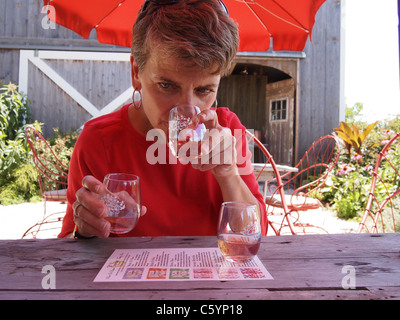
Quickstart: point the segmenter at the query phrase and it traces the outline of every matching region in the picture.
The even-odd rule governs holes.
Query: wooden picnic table
[[[217,247],[216,237],[153,237],[117,238],[84,240],[62,239],[2,240],[0,244],[0,299],[138,299],[149,300],[170,299],[174,300],[185,299],[216,299],[227,300],[236,299],[242,301],[251,299],[400,299],[400,234],[355,234],[276,236],[263,237],[258,256],[272,276],[274,280],[210,281],[180,281],[170,282],[154,281],[132,282],[92,282],[100,269],[115,249]],[[42,281],[46,273],[42,273],[43,266],[53,266],[55,271],[55,289],[43,289]]]

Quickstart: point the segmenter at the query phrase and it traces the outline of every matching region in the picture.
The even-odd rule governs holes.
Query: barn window
[[[270,120],[272,121],[276,121],[287,120],[287,99],[285,98],[286,99],[272,100],[271,103]]]

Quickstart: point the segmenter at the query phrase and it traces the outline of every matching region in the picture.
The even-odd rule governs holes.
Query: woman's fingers
[[[83,236],[88,237],[92,236],[103,237],[108,237],[110,232],[110,223],[103,218],[101,218],[97,215],[93,215],[92,212],[88,211],[83,205],[79,204],[74,211],[74,222],[78,229],[79,233]]]
[[[105,188],[104,187],[103,183],[94,177],[89,175],[87,176],[85,176],[82,180],[82,186],[89,191],[99,194],[102,194]]]
[[[190,161],[195,169],[203,171],[212,170],[213,174],[218,176],[221,175],[225,176],[231,174],[237,174],[236,162],[237,162],[236,140],[234,136],[232,136],[230,129],[222,127],[219,129],[213,129],[209,131],[205,141],[202,141],[201,154],[200,158],[193,159]]]
[[[110,230],[110,223],[105,220],[108,210],[105,204],[100,200],[100,196],[104,189],[103,184],[98,180],[91,176],[87,176],[83,178],[82,183],[83,187],[76,192],[76,201],[73,205],[74,215],[74,222],[78,229],[80,234],[84,236],[89,236],[94,235],[100,237],[108,237]]]

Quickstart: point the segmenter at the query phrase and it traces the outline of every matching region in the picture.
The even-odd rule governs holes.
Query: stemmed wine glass
[[[141,189],[140,180],[138,176],[132,174],[120,173],[112,173],[106,175],[103,181],[105,188],[105,192],[102,196],[101,199],[106,205],[108,209],[108,213],[105,219],[109,221],[111,225],[110,232],[117,234],[124,234],[130,232],[136,225],[140,217],[141,211]]]
[[[199,120],[197,116],[200,113],[200,109],[196,106],[190,105],[178,105],[171,109],[169,115],[169,146],[172,151],[173,155],[180,159],[184,159],[188,160],[195,159],[201,156],[201,142],[204,137],[206,129],[204,124],[199,123]]]

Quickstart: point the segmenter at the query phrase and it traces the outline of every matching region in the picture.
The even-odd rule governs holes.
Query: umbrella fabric
[[[240,43],[239,51],[265,51],[269,49],[272,37],[274,50],[302,51],[309,36],[311,40],[311,31],[315,21],[315,16],[318,10],[325,0],[258,0],[254,1],[234,0],[223,0],[229,11],[230,17],[237,22],[239,27]],[[144,0],[109,0],[105,1],[91,0],[43,0],[44,5],[52,5],[56,14],[48,16],[51,20],[74,31],[87,39],[95,27],[98,42],[130,47],[133,23],[142,5]]]

